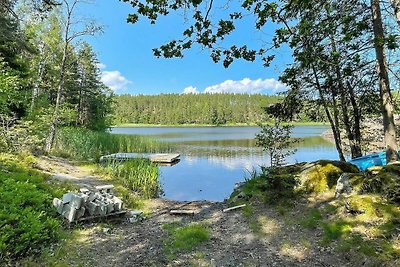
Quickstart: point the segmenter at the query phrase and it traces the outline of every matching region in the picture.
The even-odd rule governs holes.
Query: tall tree
[[[52,116],[50,128],[48,136],[46,140],[45,150],[50,151],[53,145],[58,125],[58,122],[60,114],[60,107],[62,103],[62,99],[64,88],[66,65],[69,55],[69,47],[72,42],[78,38],[85,35],[93,35],[100,31],[101,27],[92,22],[85,25],[83,30],[77,30],[72,27],[77,23],[74,20],[74,13],[76,10],[78,4],[83,1],[77,0],[63,0],[63,4],[65,9],[65,26],[63,36],[63,47],[62,58],[60,63],[60,67],[59,78],[57,89],[56,100],[53,114]]]
[[[384,137],[386,148],[386,156],[387,162],[395,161],[399,159],[398,152],[398,147],[396,137],[396,129],[394,121],[394,107],[390,89],[390,83],[388,73],[388,69],[385,51],[385,34],[383,26],[380,3],[380,0],[371,0],[371,7],[373,22],[374,42],[376,57],[376,65],[379,81],[381,104],[381,108],[383,119],[384,133]]]

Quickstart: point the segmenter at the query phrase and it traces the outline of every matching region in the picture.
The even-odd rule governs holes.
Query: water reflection
[[[176,200],[209,200],[220,201],[229,196],[237,182],[243,181],[248,172],[262,165],[269,165],[269,158],[260,148],[255,146],[254,136],[261,130],[257,127],[220,127],[198,128],[113,128],[112,133],[138,134],[147,135],[173,144],[181,155],[180,163],[171,167],[161,166],[160,181],[162,185],[165,198]],[[328,128],[324,126],[302,126],[294,128],[293,137],[298,139],[296,146],[297,152],[288,158],[288,163],[311,161],[319,159],[338,159],[337,153],[334,146],[320,137],[321,133]]]

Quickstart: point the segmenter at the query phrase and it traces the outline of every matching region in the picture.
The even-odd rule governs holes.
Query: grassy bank
[[[249,127],[253,126],[256,127],[259,125],[255,123],[243,124],[245,123],[237,123],[216,125],[208,124],[172,124],[168,125],[152,124],[137,124],[127,123],[125,124],[120,124],[112,126],[113,127],[128,128],[136,128],[153,127],[157,128],[157,127],[161,128],[174,127],[178,128],[180,127],[184,128],[197,127]],[[325,122],[292,122],[294,123],[289,123],[295,126],[328,126],[329,124]],[[273,122],[263,122],[263,124],[273,124]]]
[[[128,206],[136,206],[138,199],[143,198],[147,199],[157,197],[160,189],[159,181],[158,179],[159,171],[158,166],[147,159],[132,159],[120,164],[110,163],[104,166],[98,166],[97,173],[102,175],[116,186],[116,191],[123,199]]]
[[[96,132],[80,128],[64,128],[59,131],[55,147],[52,153],[77,160],[97,162],[100,156],[118,152],[146,153],[167,152],[172,149],[169,145],[146,137],[135,135],[125,135],[113,134],[106,132]],[[137,205],[141,198],[149,198],[156,197],[160,189],[158,179],[159,170],[157,165],[153,164],[148,159],[137,158],[119,164],[111,163],[96,166],[96,172],[107,179],[111,183],[115,184],[117,193],[124,199],[125,203],[132,207]]]
[[[106,132],[96,132],[81,128],[74,128],[70,127],[60,129],[57,136],[54,148],[52,153],[59,156],[71,158],[78,160],[97,161],[103,155],[120,152],[145,153],[167,152],[171,150],[171,147],[167,144],[145,137],[136,135],[127,135],[113,134]]]
[[[69,229],[65,231],[62,226],[63,219],[57,214],[52,204],[53,197],[61,198],[66,192],[78,190],[75,185],[56,182],[48,179],[48,175],[35,169],[36,159],[29,155],[20,155],[0,154],[0,262],[14,264],[16,259],[23,263],[25,258],[27,263],[36,262],[36,256],[50,264],[52,258],[48,255],[56,252],[49,250],[51,244],[63,239],[68,243],[72,238],[65,238],[65,233],[70,233]],[[51,154],[71,158],[78,164],[89,161],[96,162],[101,155],[116,152],[133,152],[142,153],[169,151],[170,147],[159,142],[144,137],[127,135],[117,135],[101,132],[95,132],[79,128],[65,128],[59,130],[55,147]],[[159,172],[158,167],[146,159],[133,159],[122,164],[98,165],[90,165],[105,179],[105,183],[111,183],[115,185],[116,194],[123,199],[126,207],[135,208],[145,199],[157,196],[159,189],[158,176]]]

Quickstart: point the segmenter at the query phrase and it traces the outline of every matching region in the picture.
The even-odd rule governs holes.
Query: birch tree
[[[94,35],[99,32],[100,32],[102,28],[93,22],[86,22],[81,20],[77,20],[74,16],[78,5],[81,3],[85,3],[85,1],[79,0],[62,0],[65,12],[65,17],[63,39],[63,43],[62,58],[60,64],[59,80],[58,83],[54,111],[52,117],[48,136],[46,140],[45,149],[46,151],[50,151],[53,145],[55,138],[56,132],[58,127],[60,112],[60,108],[63,98],[65,77],[66,65],[69,55],[69,48],[72,42],[83,36],[88,35]],[[77,26],[84,26],[80,29],[77,29]]]

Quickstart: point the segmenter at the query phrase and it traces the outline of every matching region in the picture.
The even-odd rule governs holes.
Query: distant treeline
[[[226,94],[172,94],[150,95],[124,95],[116,96],[114,124],[124,124],[128,123],[139,124],[155,124],[168,125],[191,124],[205,124],[216,125],[245,123],[249,124],[267,120],[268,118],[264,108],[280,101],[283,97],[257,94]],[[308,116],[304,116],[308,118],[302,118],[298,117],[297,120],[306,121],[312,120]]]
[[[263,107],[276,103],[282,98],[277,96],[269,96],[258,94],[251,95],[245,94],[162,94],[160,95],[122,95],[116,97],[115,120],[116,124],[130,123],[141,124],[162,124],[167,125],[190,124],[205,124],[218,125],[232,123],[253,123],[265,120],[266,116]]]

